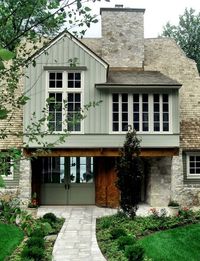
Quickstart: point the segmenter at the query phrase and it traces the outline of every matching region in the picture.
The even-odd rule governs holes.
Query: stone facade
[[[148,174],[147,181],[148,179],[147,186],[147,194],[146,201],[149,205],[159,207],[166,206],[169,202],[170,198],[171,182],[171,171],[172,159],[169,157],[165,157],[161,158],[153,158],[148,160],[149,169],[149,173],[144,174]]]
[[[110,67],[118,67],[120,64],[120,67],[136,67],[141,68],[143,67],[144,53],[144,21],[143,17],[144,11],[143,9],[137,9],[115,8],[101,8],[102,26],[102,58],[109,62]]]
[[[171,159],[167,158],[163,159],[152,159],[149,180],[147,188],[147,202],[154,206],[166,206],[170,199],[178,200],[180,204],[189,206],[200,204],[200,182],[185,182],[184,178],[183,155],[183,151],[200,151],[200,137],[199,133],[200,123],[200,79],[195,62],[187,57],[181,49],[177,45],[174,40],[166,38],[158,38],[142,39],[138,37],[143,30],[142,13],[133,12],[132,14],[116,12],[111,13],[109,9],[107,12],[102,12],[102,39],[83,40],[90,48],[96,51],[96,46],[98,46],[97,51],[99,53],[100,47],[99,45],[102,41],[102,57],[113,67],[139,67],[143,65],[144,71],[158,71],[182,84],[179,94],[180,120],[180,151],[179,156],[175,156]],[[136,39],[140,39],[139,43],[137,49],[138,55],[136,60],[129,52],[130,48],[127,46],[131,43],[133,47],[135,42],[134,36],[136,35]],[[130,21],[135,24],[134,19],[141,23],[138,27],[138,31],[133,27],[130,26]],[[127,33],[130,27],[133,31]],[[144,42],[144,57],[142,46]],[[110,41],[105,41],[107,36]],[[129,37],[132,33],[132,41]],[[98,45],[94,43],[98,41]],[[134,62],[138,59],[139,62]],[[129,38],[130,42],[126,40]],[[138,47],[141,47],[139,51]]]
[[[183,151],[196,151],[200,150],[200,137],[199,133],[200,123],[200,78],[194,61],[186,57],[182,50],[180,49],[172,39],[159,38],[157,39],[145,39],[145,51],[144,70],[159,70],[164,74],[180,82],[182,86],[179,93],[180,113],[180,150],[179,157],[174,157],[172,161],[171,197],[179,202],[184,206],[196,206],[200,204],[200,187],[199,182],[184,182],[184,177],[183,173],[187,171],[183,169]]]
[[[32,179],[31,170],[31,161],[27,159],[23,159],[22,161],[21,159],[20,170],[19,188],[19,195],[21,200],[22,206],[27,206],[31,199],[31,183]]]

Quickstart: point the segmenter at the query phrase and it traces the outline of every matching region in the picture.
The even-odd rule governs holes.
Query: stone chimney
[[[143,17],[144,15],[145,9],[140,9],[124,8],[121,5],[114,8],[101,8],[100,12],[102,19],[102,54],[104,59],[109,63],[111,67],[131,67],[141,69],[143,68],[144,54],[144,21]]]

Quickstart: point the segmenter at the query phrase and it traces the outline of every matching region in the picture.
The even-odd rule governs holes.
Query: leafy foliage
[[[144,259],[144,253],[145,253],[144,249],[141,245],[137,244],[132,244],[134,245],[128,245],[125,250],[125,255],[128,259],[130,261],[143,261]]]
[[[167,216],[164,210],[159,213],[157,210],[150,211],[150,215],[145,217],[141,217],[137,216],[133,219],[122,214],[118,213],[112,216],[104,217],[97,219],[97,239],[101,250],[106,257],[110,261],[119,261],[136,260],[134,259],[130,259],[132,255],[136,257],[142,255],[143,251],[139,246],[144,244],[137,245],[139,244],[141,239],[146,239],[148,235],[154,235],[153,232],[161,231],[166,230],[178,228],[184,226],[188,224],[197,224],[198,229],[199,231],[200,211],[195,212],[190,209],[184,208],[179,211],[179,214],[176,216]],[[126,235],[131,236],[137,242],[130,245],[130,250],[127,250],[129,243],[124,244],[123,250],[119,248],[118,241],[127,241],[122,239],[124,236],[113,238],[113,231],[119,231],[117,229],[126,231]],[[157,258],[159,258],[158,253],[162,247],[157,247]],[[144,257],[145,261],[149,261],[152,260],[148,257]],[[156,247],[159,242],[157,239],[157,243],[151,243]],[[149,247],[149,253],[151,252],[151,247]],[[169,250],[169,261],[171,256]],[[174,247],[174,243],[171,243],[172,247]],[[146,247],[149,243],[147,241]],[[198,248],[198,244],[193,244],[196,245]],[[156,236],[159,233],[155,233]],[[171,239],[173,238],[171,235]],[[186,243],[188,244],[188,240]],[[163,237],[164,240],[164,234]]]
[[[3,32],[0,36],[0,77],[1,81],[0,88],[1,92],[0,99],[0,140],[13,140],[13,138],[22,139],[22,137],[27,137],[27,141],[22,145],[28,148],[28,143],[33,141],[42,147],[47,151],[56,145],[64,142],[69,133],[67,131],[62,135],[58,135],[56,141],[47,143],[43,137],[47,134],[52,134],[52,131],[44,131],[48,117],[47,113],[49,104],[48,101],[42,112],[43,116],[39,119],[32,115],[32,123],[24,131],[14,128],[16,120],[21,118],[21,112],[23,107],[30,98],[19,88],[21,79],[25,77],[24,70],[31,62],[35,66],[35,60],[31,59],[32,54],[48,44],[49,39],[53,37],[60,32],[66,30],[71,30],[75,27],[73,34],[82,36],[91,23],[97,23],[96,16],[91,13],[91,9],[85,4],[83,0],[70,0],[66,1],[52,0],[29,0],[6,0],[0,2],[0,14],[1,18],[0,25],[0,31]],[[12,163],[14,167],[24,156],[14,148],[10,149],[11,145],[9,145],[6,152],[0,152],[0,170],[6,165],[8,170],[10,166],[5,159],[12,158]],[[91,103],[88,107],[87,104],[78,115],[76,120],[80,121],[86,117],[86,113],[88,109],[95,105]],[[89,0],[95,2],[101,0]],[[71,58],[76,64],[77,61]]]
[[[135,130],[130,130],[126,135],[126,139],[123,147],[121,151],[121,155],[116,167],[118,180],[117,181],[117,186],[121,192],[121,196],[120,205],[123,211],[129,216],[134,217],[136,214],[137,209],[137,205],[139,202],[140,188],[140,184],[142,177],[142,169],[141,160],[139,156],[140,152],[140,140],[137,138]]]
[[[119,237],[118,241],[117,239],[118,247],[120,250],[125,250],[126,246],[135,244],[136,242],[135,238],[134,237],[130,235],[125,235],[127,236],[123,236]]]
[[[112,238],[112,239],[116,239],[123,236],[126,236],[127,233],[126,232],[123,228],[114,228],[110,231]]]
[[[172,37],[183,50],[188,57],[195,60],[197,64],[198,71],[200,71],[200,44],[199,46],[200,38],[200,13],[195,14],[195,10],[191,8],[189,9],[186,8],[184,14],[179,17],[179,23],[177,26],[173,25],[168,22],[163,29],[162,36]]]
[[[23,36],[27,40],[36,41],[38,38],[46,36],[54,36],[62,30],[66,28],[69,29],[75,26],[83,28],[81,31],[82,35],[86,30],[85,28],[89,27],[91,23],[96,22],[96,16],[91,15],[91,9],[84,5],[82,0],[71,0],[67,1],[51,0],[52,1],[46,0],[28,0],[30,1],[22,0],[8,0],[4,1],[0,1],[0,6],[1,22],[0,24],[1,32],[5,32],[0,36],[0,46],[8,49],[11,51],[15,50],[16,46],[18,46]],[[93,0],[94,3],[97,0]],[[1,58],[1,51],[0,56]]]
[[[45,220],[51,224],[55,223],[57,220],[57,216],[56,218],[55,214],[50,212],[51,213],[48,213],[44,214],[43,219]]]

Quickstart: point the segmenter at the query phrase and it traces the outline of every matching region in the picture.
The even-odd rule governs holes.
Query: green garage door
[[[93,157],[42,157],[42,170],[41,199],[41,204],[46,205],[68,205],[95,204],[95,197],[94,174]]]

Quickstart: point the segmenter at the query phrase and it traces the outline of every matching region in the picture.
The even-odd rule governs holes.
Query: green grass
[[[12,253],[19,244],[23,239],[24,236],[22,231],[17,227],[13,225],[4,224],[0,223],[0,261],[2,261],[8,256],[12,254]]]
[[[145,237],[143,239],[139,240],[145,250],[146,255],[151,258],[155,261],[200,261],[200,224],[193,224],[182,227],[169,230],[155,233]]]

